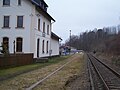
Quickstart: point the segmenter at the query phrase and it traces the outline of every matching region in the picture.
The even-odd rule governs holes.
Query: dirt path
[[[90,90],[89,86],[90,88],[89,84],[90,86],[89,82],[89,80],[88,76],[89,78],[88,74],[87,63],[87,59],[86,55],[84,55],[84,59],[81,60],[81,63],[83,63],[82,68],[80,70],[79,77],[70,83],[66,86],[66,90]]]

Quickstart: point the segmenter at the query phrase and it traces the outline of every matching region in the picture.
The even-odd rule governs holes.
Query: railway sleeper
[[[110,89],[115,90],[120,90],[120,87],[116,87],[112,86],[114,87],[110,87]]]
[[[110,86],[115,86],[120,87],[120,85],[116,85],[115,83],[115,85],[111,83],[112,84],[107,84]]]

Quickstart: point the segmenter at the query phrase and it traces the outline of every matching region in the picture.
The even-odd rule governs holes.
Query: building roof
[[[37,4],[38,5],[40,5],[40,2],[44,3],[44,4],[47,8],[48,6],[45,2],[44,0],[30,0],[33,2]]]
[[[62,40],[59,36],[52,32],[51,33],[51,38],[59,40],[59,39]]]
[[[50,16],[47,12],[48,11],[46,11],[41,7],[40,2],[40,1],[44,3],[44,4],[47,9],[48,6],[45,2],[44,0],[31,0],[31,2],[35,5],[37,10],[45,16],[50,20],[53,20],[55,23],[55,19],[52,19],[54,18]]]

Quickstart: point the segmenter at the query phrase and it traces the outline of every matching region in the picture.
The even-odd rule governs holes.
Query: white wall
[[[50,44],[51,32],[51,28],[50,27],[51,21],[50,21],[47,19],[41,14],[36,10],[35,13],[35,23],[34,21],[35,25],[34,27],[35,35],[35,44],[34,57],[37,57],[37,41],[38,37],[40,40],[40,44],[39,48],[40,48],[39,52],[39,56],[41,57],[45,57],[49,56],[49,52],[47,54],[46,49],[46,44],[48,40],[49,43],[48,48],[48,52],[50,49]],[[45,37],[42,36],[43,32],[43,22],[45,22]],[[45,53],[42,53],[42,43],[43,39],[45,41],[44,45],[44,49]],[[40,19],[40,31],[38,31],[38,19]],[[47,35],[47,25],[49,25],[49,35]],[[40,14],[39,15],[39,16],[36,15]]]
[[[0,0],[0,21],[1,19],[0,24],[0,43],[2,42],[3,38],[4,37],[8,37],[9,39],[9,49],[10,53],[11,53],[15,52],[13,50],[13,41],[16,40],[17,37],[19,37],[23,38],[23,53],[34,53],[34,58],[38,57],[37,56],[37,40],[39,37],[40,41],[40,45],[39,43],[40,47],[39,54],[40,57],[44,57],[49,56],[49,51],[47,54],[46,51],[46,42],[48,41],[49,43],[48,48],[48,52],[51,48],[51,42],[53,47],[54,43],[56,47],[56,44],[58,48],[58,46],[54,40],[52,42],[51,39],[51,21],[50,21],[36,10],[35,11],[35,6],[33,4],[32,5],[30,1],[26,0],[22,0],[22,2],[21,6],[18,6],[17,4],[17,0],[10,0],[10,6],[3,6],[2,3],[3,5],[3,0]],[[23,23],[24,28],[22,29],[17,29],[15,28],[17,24],[17,16],[20,16],[18,15],[23,15],[24,20]],[[2,28],[3,26],[3,18],[5,15],[9,15],[10,17],[10,29]],[[45,37],[42,36],[43,28],[43,22],[45,22]],[[42,43],[43,39],[45,42],[44,47],[45,47],[44,51],[46,52],[44,53],[42,53]],[[40,18],[40,31],[38,31],[38,18]],[[49,35],[47,35],[47,25],[49,25]],[[53,51],[54,54],[58,54],[59,49],[57,52],[57,53]],[[37,16],[38,13],[41,16]]]
[[[59,55],[59,41],[52,39],[51,40],[51,44],[52,56]]]
[[[10,0],[11,2],[10,1],[10,6],[3,6],[2,3],[3,5],[3,0],[0,0],[0,21],[1,19],[0,24],[0,44],[1,44],[3,37],[8,37],[9,39],[9,50],[12,54],[13,52],[13,41],[16,40],[17,37],[22,37],[23,39],[23,52],[30,53],[30,29],[31,15],[30,17],[31,13],[32,7],[31,8],[32,4],[26,0],[23,0],[21,6],[18,6],[17,4],[17,0]],[[17,26],[17,16],[20,16],[18,15],[23,15],[24,20],[23,23],[24,29],[18,29],[14,28]],[[5,28],[1,28],[3,27],[3,18],[5,15],[9,15],[10,17],[10,29]]]

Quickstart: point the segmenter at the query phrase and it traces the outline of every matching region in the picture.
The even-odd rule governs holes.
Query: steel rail
[[[90,78],[89,77],[90,81],[90,90],[95,90],[95,87],[93,81],[91,70],[90,65],[90,60],[88,58],[88,71]]]
[[[63,65],[48,75],[42,79],[30,86],[31,87],[26,88],[26,90],[32,90],[33,89],[44,81],[54,74],[59,71],[68,64],[74,60],[72,60],[68,62]]]
[[[88,56],[88,57],[95,70],[100,78],[104,85],[105,90],[110,90],[107,84],[104,79],[95,65],[92,61],[89,55]]]
[[[120,78],[120,74],[116,71],[114,70],[106,64],[104,63],[96,57],[92,55],[90,56],[92,56],[103,65],[107,68],[118,77]]]

